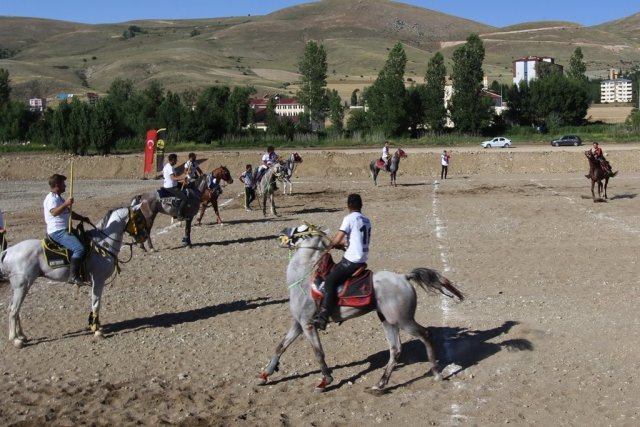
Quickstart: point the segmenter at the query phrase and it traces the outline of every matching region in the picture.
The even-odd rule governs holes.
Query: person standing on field
[[[444,150],[441,156],[441,179],[447,179],[448,168],[450,160],[450,155],[446,152],[448,151]]]

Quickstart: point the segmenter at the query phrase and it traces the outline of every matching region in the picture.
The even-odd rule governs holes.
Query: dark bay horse
[[[136,196],[131,200],[131,205],[135,205],[140,204],[140,209],[145,217],[147,226],[149,249],[154,252],[151,236],[151,229],[158,213],[166,214],[172,217],[177,217],[180,203],[179,199],[169,194],[165,194],[162,187],[161,189],[150,191]],[[206,179],[206,175],[202,175],[193,182],[185,186],[185,190],[188,202],[184,211],[185,219],[185,230],[182,242],[184,247],[191,247],[191,240],[190,236],[191,232],[193,218],[198,211],[202,195],[207,184]],[[141,248],[145,249],[143,243]]]
[[[388,172],[390,172],[391,185],[397,186],[396,179],[396,175],[399,168],[400,159],[403,159],[407,157],[407,154],[400,148],[398,148],[393,155],[391,159],[389,168]],[[384,162],[380,159],[376,159],[370,162],[370,172],[376,186],[377,186],[377,177],[380,170],[387,171],[385,167]]]
[[[207,208],[210,204],[213,207],[216,217],[216,222],[221,225],[222,221],[219,213],[218,204],[218,200],[219,196],[222,192],[221,181],[223,180],[229,184],[233,184],[233,179],[229,170],[225,166],[221,166],[214,169],[211,173],[206,175],[206,180],[207,184],[202,192],[199,212],[198,217],[196,220],[196,225],[201,225],[201,221]]]
[[[598,188],[598,198],[601,199],[601,194],[604,193],[604,200],[608,199],[607,193],[607,189],[609,178],[616,176],[618,172],[607,173],[602,167],[599,161],[598,161],[590,150],[585,152],[585,156],[588,158],[590,168],[589,175],[591,182],[591,190],[593,201],[596,202],[597,200],[595,196],[594,188],[597,182]]]
[[[430,365],[430,370],[436,379],[440,378],[439,368],[427,328],[416,322],[415,315],[417,304],[416,287],[462,301],[465,297],[449,280],[436,271],[428,268],[416,268],[405,275],[389,271],[381,271],[373,273],[374,302],[370,305],[358,307],[337,306],[332,315],[333,321],[342,322],[375,311],[381,321],[390,351],[390,358],[379,381],[373,386],[373,390],[384,390],[397,363],[401,352],[400,329],[419,339],[425,345]],[[316,310],[316,305],[311,294],[309,283],[320,258],[327,253],[331,240],[321,229],[310,224],[306,224],[295,228],[286,228],[280,235],[281,246],[296,250],[288,263],[286,278],[286,285],[288,289],[291,318],[291,326],[285,337],[278,345],[268,364],[259,375],[259,384],[266,384],[273,373],[277,370],[280,358],[297,337],[303,334],[310,343],[320,367],[323,378],[315,390],[322,391],[333,381],[330,370],[325,361],[325,356],[317,329],[313,325],[312,319]]]

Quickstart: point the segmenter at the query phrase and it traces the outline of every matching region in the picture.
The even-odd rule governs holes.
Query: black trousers
[[[245,208],[246,208],[250,207],[251,201],[252,203],[255,199],[255,188],[245,187]]]
[[[322,308],[328,311],[329,315],[333,310],[337,303],[337,294],[336,289],[338,285],[342,283],[364,264],[362,263],[353,263],[343,258],[333,269],[327,276],[325,280],[324,289],[325,294],[322,303]]]
[[[448,166],[442,165],[441,172],[441,179],[446,179],[448,170]]]

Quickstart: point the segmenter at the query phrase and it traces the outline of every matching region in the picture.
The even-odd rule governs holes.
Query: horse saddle
[[[337,289],[338,301],[338,306],[357,307],[365,307],[372,304],[374,295],[373,290],[373,272],[367,268],[366,265],[359,269],[349,278],[342,284],[338,285]],[[321,259],[310,281],[311,294],[314,300],[321,301],[324,294],[324,279],[334,267],[335,264],[330,254],[326,253]]]
[[[389,170],[389,165],[381,158],[376,161],[376,166],[381,169],[383,169],[387,171]]]
[[[180,206],[180,199],[163,187],[157,190],[158,196],[161,200],[162,204],[169,207],[174,207],[176,208]],[[188,187],[181,191],[187,195],[187,206],[190,205],[193,198],[199,200],[200,196],[197,191],[193,188]]]
[[[58,268],[67,267],[70,265],[70,253],[68,249],[54,241],[48,234],[41,242],[44,257],[49,267],[54,269]],[[74,231],[74,233],[86,248],[88,245],[88,240],[81,222]],[[84,278],[84,273],[82,270],[81,274]],[[83,264],[81,270],[85,269]]]

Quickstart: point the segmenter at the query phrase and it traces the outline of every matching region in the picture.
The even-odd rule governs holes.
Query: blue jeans
[[[55,242],[63,246],[72,252],[71,259],[80,259],[84,257],[85,253],[85,248],[76,236],[70,233],[65,229],[61,229],[49,235]]]

